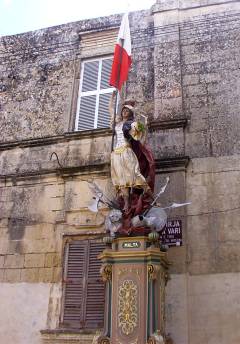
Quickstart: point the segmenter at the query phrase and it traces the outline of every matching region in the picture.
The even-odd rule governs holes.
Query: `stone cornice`
[[[108,128],[106,129],[98,129],[82,131],[70,132],[65,133],[61,135],[51,136],[48,137],[34,138],[8,142],[0,143],[0,151],[6,150],[18,147],[19,148],[48,145],[59,143],[66,142],[73,140],[91,139],[97,137],[104,137],[109,136],[112,134],[112,130]]]
[[[44,169],[36,171],[32,171],[5,175],[0,175],[0,181],[5,182],[10,180],[13,184],[20,180],[30,179],[37,179],[40,177],[51,175],[56,175],[65,178],[76,176],[91,175],[95,174],[105,176],[110,176],[110,162],[103,162],[103,163],[88,165],[75,166],[71,166],[61,167],[53,169]],[[180,170],[185,170],[190,160],[190,158],[186,156],[180,157],[171,157],[159,159],[155,159],[156,165],[156,173],[160,173],[173,172]]]
[[[112,131],[109,127],[105,129],[98,129],[82,131],[68,132],[61,135],[50,136],[46,137],[33,138],[20,140],[5,142],[0,143],[0,151],[8,150],[15,148],[24,148],[29,147],[49,145],[66,142],[74,140],[92,139],[98,137],[104,137],[112,135]],[[160,121],[161,120],[154,120],[149,123],[149,132],[153,131],[169,129],[182,127],[184,128],[188,123],[188,118],[180,118],[178,119],[172,119]]]
[[[43,334],[62,334],[60,333],[66,334],[87,335],[95,334],[96,332],[96,330],[89,330],[85,329],[81,330],[68,328],[58,327],[60,328],[52,329],[46,329],[40,330],[40,333]]]
[[[5,175],[0,175],[0,180],[8,180],[6,179],[18,180],[32,178],[36,179],[45,175],[52,175],[52,174],[63,177],[67,178],[68,176],[79,175],[87,175],[94,174],[107,175],[109,172],[109,164],[107,161],[106,163],[102,163],[90,165],[72,166],[62,167],[51,169],[44,169],[36,171],[32,171]]]
[[[40,331],[43,343],[48,344],[73,343],[92,343],[95,335],[96,335],[96,329],[95,331],[87,330],[81,330],[77,331],[77,330],[66,329],[62,328],[64,329],[58,329],[52,330],[48,329]]]
[[[156,173],[163,173],[170,172],[174,172],[178,170],[185,170],[187,167],[190,160],[191,159],[187,156],[181,156],[179,157],[172,157],[157,159],[155,160],[156,166]]]
[[[174,10],[179,10],[179,11],[191,9],[195,8],[199,8],[211,6],[222,5],[226,4],[239,2],[239,0],[208,0],[203,3],[201,0],[172,0],[159,0],[152,8],[152,12],[153,14],[161,12],[169,11]]]
[[[184,128],[186,127],[188,123],[188,119],[186,118],[181,118],[177,119],[172,119],[161,121],[158,120],[152,121],[149,123],[149,130],[150,132],[153,131],[170,129],[177,128]]]

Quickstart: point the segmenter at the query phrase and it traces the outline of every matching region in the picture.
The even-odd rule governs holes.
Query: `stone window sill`
[[[44,344],[80,344],[78,343],[85,344],[92,344],[96,335],[99,335],[100,331],[98,330],[78,330],[66,329],[62,328],[64,329],[57,329],[53,330],[49,329],[41,330],[41,334],[42,342]]]

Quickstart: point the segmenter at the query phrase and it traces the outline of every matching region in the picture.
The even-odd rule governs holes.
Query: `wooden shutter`
[[[113,58],[111,57],[109,58],[101,58],[96,60],[88,61],[83,62],[82,68],[81,79],[81,83],[79,97],[78,111],[75,125],[77,130],[89,130],[97,128],[107,128],[110,126],[109,103],[113,88],[109,84],[109,82]]]
[[[88,96],[85,96],[81,97],[80,104],[80,109],[78,123],[78,130],[87,130],[94,129],[95,114],[96,102],[96,95],[92,95]]]
[[[87,241],[73,241],[68,243],[66,249],[67,261],[65,274],[64,281],[65,286],[64,289],[64,311],[63,320],[64,324],[70,327],[75,328],[79,328],[83,315],[83,303],[84,277],[86,274],[86,267],[87,245]]]
[[[112,87],[109,84],[110,76],[112,65],[113,59],[111,58],[107,58],[109,59],[103,59],[102,62],[101,79],[100,85],[100,89],[106,89]]]
[[[87,130],[94,129],[94,125],[96,108],[97,93],[99,74],[99,60],[95,60],[93,61],[85,62],[83,65],[82,80],[80,94],[81,92],[79,111],[79,115],[77,127],[77,130]],[[95,94],[91,94],[91,92],[95,92]]]
[[[110,126],[110,125],[109,102],[112,94],[112,90],[109,85],[109,82],[113,59],[111,58],[107,58],[109,59],[103,59],[102,61],[101,78],[100,85],[100,89],[103,90],[109,89],[107,92],[109,93],[101,93],[101,91],[100,90],[99,101],[98,114],[97,127],[100,128],[106,128]]]
[[[103,327],[104,315],[104,285],[101,279],[100,274],[101,261],[96,258],[103,250],[105,246],[102,242],[86,240],[75,240],[67,244],[65,253],[67,258],[66,261],[64,283],[64,294],[63,317],[63,325],[72,328],[99,328]]]
[[[89,248],[89,263],[87,281],[86,309],[85,316],[85,324],[86,328],[99,328],[103,327],[104,321],[104,284],[101,278],[100,273],[101,261],[96,257],[104,250],[105,246],[102,242],[90,241]]]
[[[99,99],[98,118],[97,127],[100,128],[106,128],[110,126],[110,119],[109,108],[109,104],[111,96],[111,93],[106,93],[104,94],[100,94]]]
[[[94,91],[97,90],[98,82],[99,65],[99,61],[97,60],[93,61],[85,62],[84,65],[82,81],[81,93],[82,92]]]

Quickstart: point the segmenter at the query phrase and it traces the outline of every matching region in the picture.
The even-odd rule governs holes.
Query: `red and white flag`
[[[128,76],[128,71],[131,65],[131,43],[130,30],[129,25],[128,14],[126,13],[123,17],[118,35],[117,42],[115,46],[114,56],[113,61],[111,74],[109,83],[120,91],[123,83],[127,80]]]

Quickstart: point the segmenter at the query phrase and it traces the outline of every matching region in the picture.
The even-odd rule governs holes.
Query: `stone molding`
[[[90,139],[98,137],[104,137],[112,135],[112,130],[109,128],[99,129],[80,131],[67,132],[61,135],[57,135],[53,136],[43,137],[27,139],[16,141],[0,142],[0,151],[8,150],[15,148],[22,148],[38,146],[49,145],[53,144],[62,143],[74,140]],[[188,119],[183,117],[184,118],[171,119],[162,121],[158,120],[154,120],[149,122],[149,131],[161,130],[173,128],[185,127],[188,123]]]
[[[172,157],[161,159],[157,159],[155,160],[156,166],[156,173],[167,172],[173,172],[177,170],[185,170],[187,167],[190,160],[191,159],[187,156],[180,156],[178,157]]]
[[[153,5],[152,9],[152,13],[162,12],[176,10],[184,10],[203,7],[221,5],[237,2],[240,2],[237,0],[203,0],[205,1],[199,0],[158,0],[155,5]]]
[[[158,120],[152,121],[149,123],[149,129],[150,133],[152,131],[169,129],[178,128],[185,128],[187,125],[189,120],[186,118],[176,118],[178,119],[173,119],[161,121]]]
[[[103,137],[108,136],[112,134],[112,130],[108,128],[106,129],[98,129],[82,131],[71,132],[67,132],[61,135],[52,136],[35,138],[28,139],[16,141],[6,142],[0,143],[0,151],[6,150],[18,147],[21,148],[36,146],[40,146],[66,142],[73,140],[91,139],[97,137]]]
[[[15,184],[17,180],[32,178],[39,178],[45,175],[55,174],[64,178],[75,175],[86,175],[95,174],[105,176],[109,175],[110,171],[110,165],[109,161],[104,163],[99,163],[99,164],[69,167],[57,168],[49,170],[45,169],[37,171],[32,172],[32,171],[20,173],[5,175],[0,175],[0,181],[6,182],[12,179],[12,183]],[[156,171],[157,173],[161,172],[181,170],[185,170],[190,160],[190,158],[186,156],[181,157],[172,157],[160,159],[155,159],[156,165]]]
[[[10,180],[8,179],[12,180],[12,183],[15,184],[17,179],[18,180],[32,178],[36,178],[36,179],[45,175],[47,176],[50,175],[58,175],[56,176],[66,177],[76,175],[88,175],[93,174],[104,175],[104,176],[109,174],[109,163],[101,163],[97,164],[80,166],[72,166],[60,168],[48,169],[44,169],[37,171],[32,171],[12,174],[4,175],[0,175],[0,181],[4,181],[6,182]]]
[[[9,181],[15,184],[17,180],[29,178],[37,179],[43,176],[56,175],[65,178],[72,177],[73,175],[80,176],[91,174],[95,174],[104,176],[108,176],[110,172],[109,165],[109,160],[110,150],[108,154],[105,150],[105,154],[98,160],[98,156],[93,157],[92,161],[85,159],[85,162],[79,161],[79,164],[75,163],[75,159],[71,160],[72,155],[67,162],[58,161],[58,155],[57,158],[56,163],[47,163],[45,159],[41,168],[36,164],[29,169],[24,168],[21,170],[17,164],[12,166],[11,169],[3,171],[0,175],[0,181],[6,184]],[[9,157],[9,161],[15,157],[14,151],[20,149],[23,158],[32,152],[27,149],[32,149],[34,154],[34,149],[42,148],[46,150],[46,155],[49,155],[50,161],[53,154],[61,150],[62,145],[66,144],[71,146],[72,142],[76,146],[81,145],[87,140],[109,140],[113,131],[109,129],[100,129],[77,132],[69,132],[62,135],[10,142],[0,143],[0,151],[4,152],[12,152]],[[186,118],[177,118],[161,121],[151,121],[149,125],[149,131],[152,132],[162,131],[175,128],[183,128],[187,125],[188,121]],[[160,159],[156,159],[157,170],[162,170],[179,168],[186,168],[189,158],[182,156],[167,156]]]
[[[96,333],[97,332],[93,333],[73,332],[69,330],[61,329],[58,329],[54,330],[40,330],[41,334],[42,342],[45,344],[62,344],[66,343],[71,344],[80,344],[78,343],[87,344],[92,344],[96,335]]]

